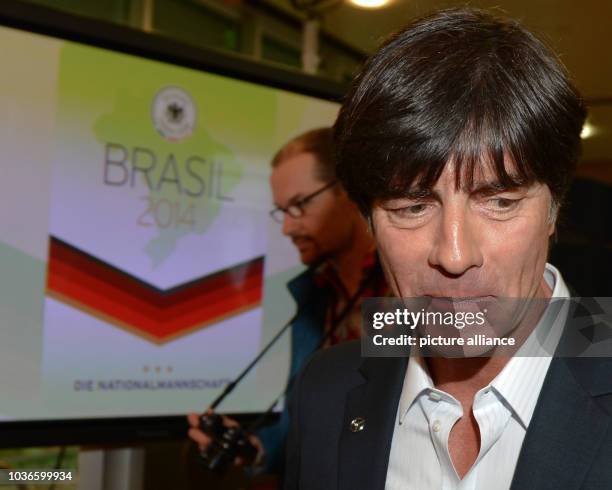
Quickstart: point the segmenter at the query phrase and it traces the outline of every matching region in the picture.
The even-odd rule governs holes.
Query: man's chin
[[[318,265],[323,261],[319,260],[315,257],[307,256],[303,256],[303,254],[300,258],[303,265],[307,266],[308,267],[312,267]]]
[[[303,265],[310,267],[315,267],[319,265],[325,261],[325,259],[322,255],[305,252],[304,253],[300,252],[300,259]]]

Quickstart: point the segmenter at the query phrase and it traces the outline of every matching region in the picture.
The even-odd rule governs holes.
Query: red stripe
[[[166,304],[170,305],[202,294],[209,291],[214,291],[227,286],[235,287],[236,277],[243,277],[256,276],[261,278],[263,274],[263,259],[256,259],[246,264],[242,264],[207,276],[175,292],[167,293],[160,293],[144,285],[124,272],[118,271],[111,266],[99,262],[83,253],[55,240],[51,240],[50,263],[57,261],[70,264],[75,268],[106,283],[111,284],[121,290],[153,305]]]
[[[161,339],[202,324],[209,323],[260,303],[262,298],[263,260],[259,259],[210,275],[174,292],[162,293],[147,287],[128,275],[98,261],[71,247],[52,239],[50,246],[48,288],[69,300],[117,321]]]

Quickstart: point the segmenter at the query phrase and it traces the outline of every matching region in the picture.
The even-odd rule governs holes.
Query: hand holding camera
[[[187,415],[190,427],[188,434],[191,439],[198,444],[203,461],[208,469],[219,472],[226,471],[232,464],[238,466],[255,466],[260,463],[263,455],[263,448],[258,438],[252,434],[248,433],[236,420],[208,411],[203,416],[194,413]]]

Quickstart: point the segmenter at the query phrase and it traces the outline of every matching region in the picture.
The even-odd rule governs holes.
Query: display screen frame
[[[243,56],[226,54],[181,43],[159,35],[147,33],[120,25],[108,23],[22,2],[6,2],[0,4],[0,26],[13,28],[62,40],[70,41],[206,72],[339,103],[347,87],[341,84],[302,73],[296,70],[284,69],[273,64],[256,62]],[[34,446],[69,445],[137,444],[158,440],[180,439],[185,437],[187,428],[186,418],[182,416],[58,419],[27,421],[0,421],[1,448]],[[257,413],[243,414],[229,414],[246,425],[260,416]],[[271,422],[277,416],[271,415]]]

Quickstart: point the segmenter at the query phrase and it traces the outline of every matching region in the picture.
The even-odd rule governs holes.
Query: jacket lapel
[[[396,414],[408,358],[366,358],[363,362],[360,370],[365,382],[348,392],[339,447],[339,490],[384,490],[388,461]],[[361,430],[351,429],[351,422],[356,419],[363,419],[363,426]]]
[[[612,362],[608,359],[596,359],[590,358],[574,359],[554,358],[552,362],[530,425],[524,440],[511,488],[517,490],[528,488],[535,489],[562,489],[566,490],[579,489],[594,458],[611,425],[609,415],[597,402],[596,396],[612,392]]]

